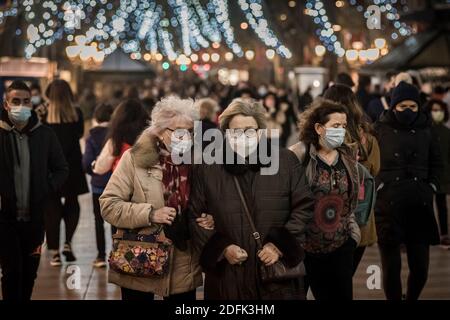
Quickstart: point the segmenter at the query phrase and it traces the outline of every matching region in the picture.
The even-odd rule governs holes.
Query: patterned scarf
[[[175,208],[178,214],[181,214],[188,204],[190,189],[190,185],[188,179],[190,171],[190,166],[185,164],[177,165],[173,164],[170,156],[162,156],[160,160],[163,174],[163,191],[165,203],[165,206]]]

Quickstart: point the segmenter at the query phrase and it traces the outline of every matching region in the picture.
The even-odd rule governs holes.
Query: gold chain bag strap
[[[268,266],[261,264],[260,269],[260,274],[262,282],[266,283],[282,281],[292,279],[297,279],[302,277],[306,275],[304,264],[305,263],[301,262],[294,267],[290,268],[286,266],[282,261],[278,260],[274,265]],[[263,247],[259,232],[257,230],[243,194],[240,184],[236,176],[233,176],[234,182],[244,209],[245,214],[252,230],[252,235],[256,242],[257,246],[258,252],[263,249]]]

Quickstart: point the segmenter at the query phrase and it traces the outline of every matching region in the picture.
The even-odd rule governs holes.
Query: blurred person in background
[[[147,126],[149,121],[148,113],[147,112],[139,101],[134,99],[128,99],[119,104],[119,105],[115,110],[112,117],[107,136],[105,145],[97,158],[92,165],[92,172],[98,175],[102,175],[115,170],[123,154],[134,145],[138,137]]]
[[[376,122],[384,111],[389,109],[390,100],[390,96],[395,85],[395,78],[397,74],[395,71],[390,71],[385,75],[384,92],[382,96],[371,100],[368,105],[367,114],[370,118],[372,122]]]
[[[424,108],[425,110],[430,116],[433,122],[432,131],[438,142],[443,163],[443,170],[438,174],[439,185],[435,197],[436,205],[438,213],[438,219],[441,238],[440,241],[441,246],[445,249],[450,249],[450,238],[448,232],[448,221],[447,196],[450,192],[450,129],[444,125],[449,119],[449,113],[447,105],[441,100],[430,99],[426,104]]]
[[[83,116],[81,110],[75,106],[74,96],[70,87],[66,81],[57,79],[50,83],[46,90],[45,94],[48,100],[46,124],[55,132],[63,149],[64,154],[69,166],[69,176],[62,188],[53,194],[46,207],[46,225],[48,249],[52,253],[51,266],[61,266],[60,249],[60,231],[61,219],[63,219],[65,224],[65,240],[62,252],[68,263],[77,260],[72,249],[72,239],[78,224],[80,213],[80,208],[78,200],[78,196],[89,191],[82,165],[82,157],[80,145],[80,140],[83,135],[84,129],[84,125]]]
[[[95,221],[95,228],[97,251],[97,257],[93,263],[94,267],[106,267],[106,261],[105,234],[104,225],[104,221],[101,215],[99,200],[100,195],[102,194],[111,175],[111,171],[101,175],[94,174],[92,170],[92,164],[96,159],[100,153],[106,141],[106,137],[108,132],[109,123],[113,112],[113,107],[108,104],[101,104],[95,108],[93,116],[95,123],[94,127],[89,132],[86,142],[85,152],[83,155],[83,167],[85,172],[91,176],[91,183],[93,210]]]
[[[42,97],[42,93],[40,85],[37,83],[33,83],[30,87],[31,93],[31,97],[32,107],[38,116],[41,122],[45,121],[45,119],[47,115],[47,110],[45,104],[44,98]]]
[[[357,89],[356,94],[360,106],[362,107],[363,111],[367,113],[369,104],[373,97],[371,91],[371,80],[370,76],[360,74],[359,76]]]
[[[339,84],[346,85],[350,88],[353,89],[353,88],[355,85],[355,84],[351,77],[348,73],[342,72],[338,74],[335,80],[335,84]]]

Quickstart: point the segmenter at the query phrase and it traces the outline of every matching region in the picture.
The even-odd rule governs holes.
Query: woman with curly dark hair
[[[324,98],[343,104],[348,109],[347,130],[346,141],[356,148],[358,161],[368,170],[373,177],[377,175],[380,169],[380,152],[378,142],[373,133],[373,129],[367,117],[364,113],[360,105],[356,96],[353,92],[350,87],[342,84],[337,84],[328,88],[324,93]],[[372,212],[366,225],[361,227],[361,241],[358,247],[355,251],[354,262],[354,273],[355,273],[365,251],[366,247],[375,244],[377,240],[375,221],[374,215]]]
[[[303,246],[306,252],[305,264],[307,272],[307,281],[316,300],[327,300],[342,299],[349,300],[353,299],[352,283],[354,251],[360,240],[360,231],[353,212],[356,207],[358,198],[359,184],[356,156],[352,149],[344,142],[348,120],[348,111],[345,106],[326,99],[317,99],[300,117],[300,141],[290,148],[295,153],[306,170],[307,180],[315,197],[315,206],[313,219],[307,225]]]

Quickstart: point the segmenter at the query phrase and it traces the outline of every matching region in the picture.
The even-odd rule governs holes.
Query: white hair
[[[175,118],[181,118],[192,121],[195,121],[199,119],[199,110],[197,106],[192,99],[182,99],[176,96],[172,95],[162,99],[158,101],[153,109],[151,116],[152,121],[152,125],[161,128],[167,128],[174,119]]]

